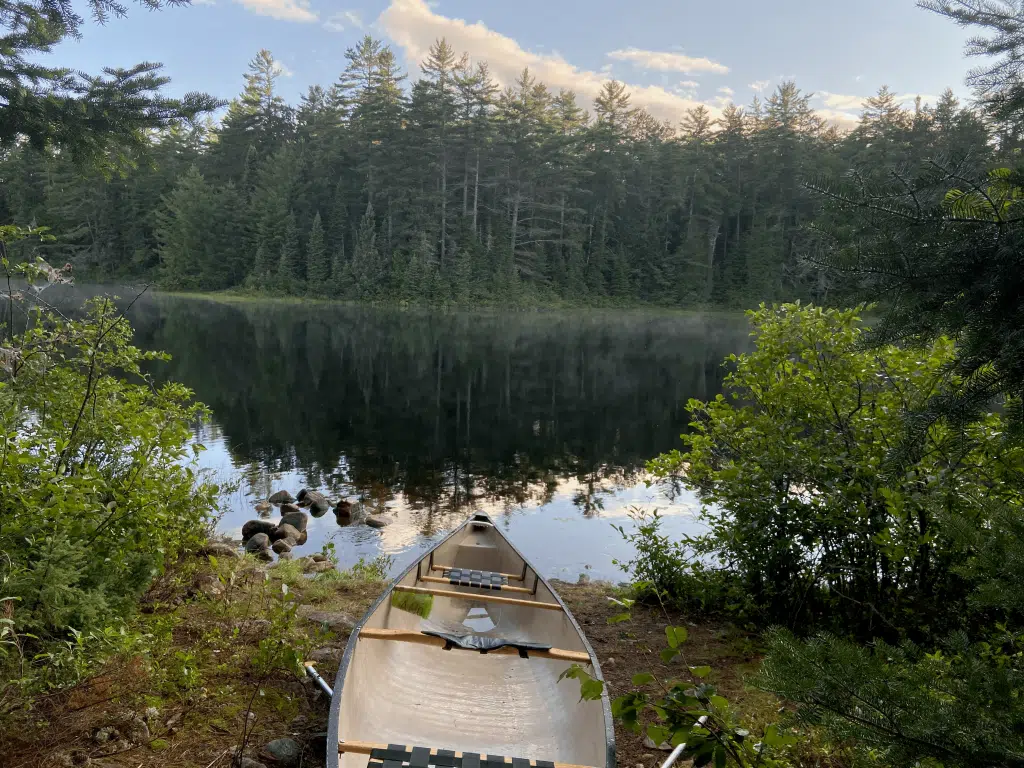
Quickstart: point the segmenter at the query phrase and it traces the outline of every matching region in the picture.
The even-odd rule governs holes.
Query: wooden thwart
[[[359,635],[360,639],[367,638],[408,642],[440,647],[444,647],[446,642],[443,638],[425,634],[420,632],[394,629],[381,629],[367,628],[362,630]],[[528,650],[529,657],[545,658],[587,664],[591,663],[590,656],[585,652],[581,652],[552,648],[548,650]],[[519,655],[519,650],[511,646],[487,651],[487,654],[510,655]]]
[[[339,753],[348,753],[369,755],[375,750],[387,750],[390,745],[351,740],[346,740],[339,743],[338,747]],[[574,764],[554,762],[553,764],[555,768],[591,768],[593,767]],[[511,758],[502,756],[506,766],[511,766]],[[453,756],[457,758],[462,758],[466,753],[456,751]],[[437,754],[439,750],[435,748],[430,750],[430,754],[433,756]],[[531,766],[535,766],[536,760],[530,760]],[[488,759],[492,757],[490,755],[486,755]],[[481,759],[485,756],[481,754]]]
[[[497,572],[493,572],[498,575],[506,578],[510,580],[522,581],[526,580],[523,574],[513,574]],[[443,571],[447,570],[451,570],[455,568],[455,566],[447,565],[439,565],[431,563],[430,568],[433,570],[439,570]]]
[[[478,594],[470,594],[449,590],[403,586],[399,585],[394,587],[395,591],[438,596],[482,602],[488,602],[498,604],[526,606],[561,611],[562,607],[556,603],[550,603],[537,600],[529,600],[514,598],[508,598],[484,593]]]
[[[453,583],[447,578],[432,576],[421,576],[420,580],[426,582],[445,584],[451,584],[455,586],[472,587],[490,590],[490,588],[483,585]],[[502,585],[500,590],[492,590],[490,591],[511,592],[526,594],[533,594],[530,588]]]

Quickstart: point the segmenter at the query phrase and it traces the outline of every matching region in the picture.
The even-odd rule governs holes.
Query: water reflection
[[[230,533],[255,514],[253,503],[279,488],[315,487],[333,498],[359,499],[367,512],[385,512],[395,523],[380,532],[359,525],[339,530],[332,514],[310,522],[309,548],[331,537],[344,541],[343,563],[381,552],[399,553],[422,547],[477,508],[501,517],[527,554],[548,562],[546,573],[581,563],[586,555],[565,555],[559,536],[588,537],[582,528],[555,525],[559,520],[616,517],[634,500],[686,511],[694,501],[684,494],[671,499],[643,485],[643,465],[650,457],[678,445],[678,434],[686,428],[686,399],[713,396],[721,389],[723,356],[747,346],[747,323],[740,317],[620,313],[547,313],[504,315],[439,314],[269,302],[231,304],[158,295],[140,300],[130,312],[140,346],[169,351],[173,360],[153,368],[156,376],[184,381],[213,410],[213,420],[198,429],[209,450],[202,461],[225,479],[240,478],[242,487],[230,499],[222,527]],[[544,522],[518,523],[523,509],[543,508]],[[612,548],[610,526],[603,524],[597,547]]]

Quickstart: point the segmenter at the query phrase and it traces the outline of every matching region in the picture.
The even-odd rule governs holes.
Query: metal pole
[[[333,698],[333,692],[331,688],[327,683],[317,672],[314,666],[314,662],[307,661],[303,665],[308,676],[312,678],[327,695]]]
[[[687,747],[685,742],[676,746],[661,766],[661,768],[670,768],[677,761]],[[707,719],[706,715],[699,718],[696,723],[696,727],[700,727],[704,725]]]

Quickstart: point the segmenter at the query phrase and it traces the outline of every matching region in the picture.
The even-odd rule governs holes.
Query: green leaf
[[[694,676],[699,678],[703,678],[709,675],[712,671],[711,666],[704,666],[690,667],[690,671]]]
[[[666,727],[654,725],[649,725],[646,731],[647,735],[655,745],[660,745],[666,742],[669,738],[671,734],[670,730]]]
[[[725,768],[727,761],[727,755],[725,749],[719,744],[714,751],[714,764],[715,768]]]
[[[678,648],[665,648],[660,653],[660,657],[664,663],[668,663],[674,659],[679,653]]]
[[[729,703],[727,699],[719,695],[713,695],[708,698],[713,707],[720,710],[728,710],[729,706]]]
[[[581,682],[581,700],[595,700],[600,699],[604,688],[603,681],[592,678]]]
[[[610,617],[606,620],[608,625],[615,624],[631,620],[631,613],[621,613]]]
[[[655,681],[655,676],[649,673],[640,673],[632,677],[632,684],[635,686],[642,686]]]
[[[676,648],[680,645],[686,642],[689,633],[685,627],[681,627],[667,626],[665,630],[667,641],[670,648]]]

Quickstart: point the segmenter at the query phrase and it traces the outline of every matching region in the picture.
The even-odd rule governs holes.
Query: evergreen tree
[[[306,275],[299,245],[299,239],[294,214],[288,213],[281,239],[280,258],[278,268],[278,276],[285,290],[295,290]]]
[[[324,292],[330,277],[331,267],[325,245],[323,228],[319,211],[314,217],[307,245],[307,262],[308,278],[311,289],[317,292]]]

